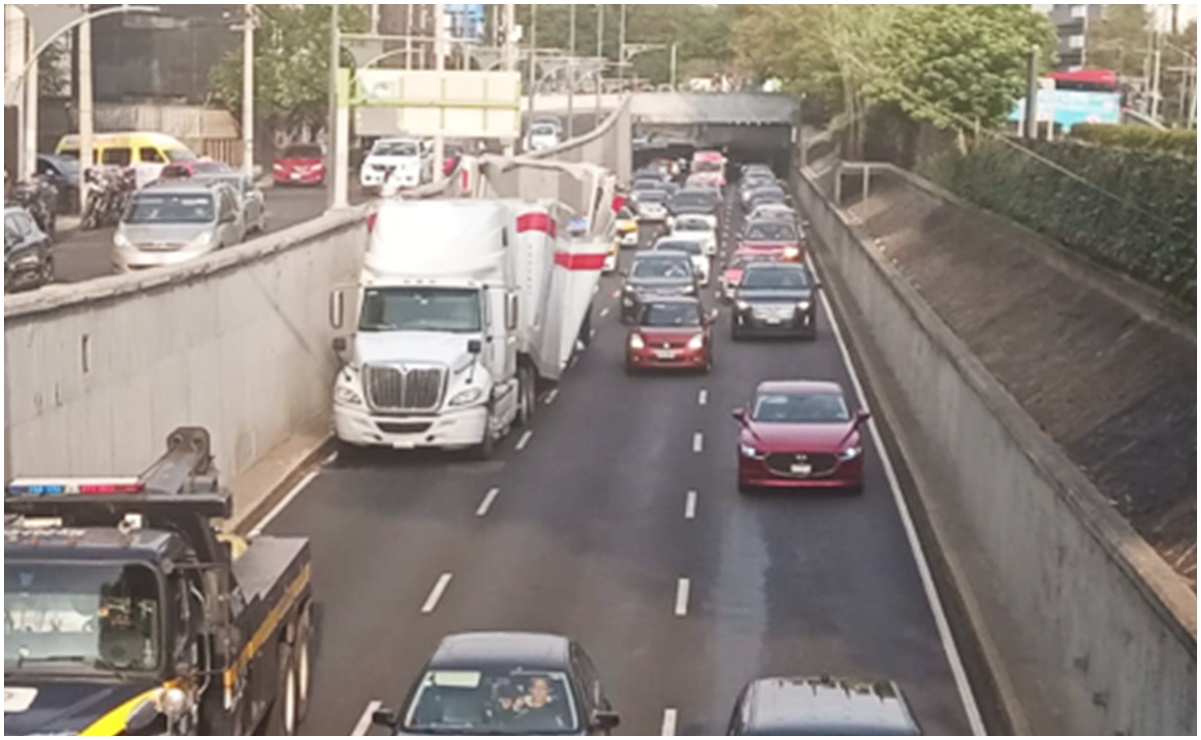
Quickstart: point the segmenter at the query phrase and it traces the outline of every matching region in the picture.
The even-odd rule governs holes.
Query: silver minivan
[[[232,187],[224,182],[202,183],[185,181],[152,183],[134,194],[119,223],[114,238],[113,263],[118,272],[128,272],[140,269],[178,264],[241,242],[245,238],[246,227],[239,197]]]

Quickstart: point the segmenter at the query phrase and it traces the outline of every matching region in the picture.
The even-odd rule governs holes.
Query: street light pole
[[[78,108],[80,141],[79,160],[79,197],[81,218],[85,215],[88,192],[86,174],[93,161],[93,140],[94,118],[91,30],[90,18],[86,13],[79,29],[79,78],[78,82],[79,100]]]
[[[28,71],[25,85],[24,122],[25,134],[23,138],[25,149],[23,160],[23,171],[17,173],[20,179],[29,179],[36,173],[38,146],[38,109],[39,97],[38,92],[39,82],[38,77],[39,69],[37,64],[33,64]],[[33,39],[32,22],[28,22],[27,34]],[[26,48],[32,45],[27,41]]]
[[[254,9],[253,2],[244,5],[243,43],[243,113],[242,118],[243,148],[243,169],[246,174],[253,176],[254,142]]]
[[[673,92],[676,88],[677,78],[677,51],[678,43],[673,42],[671,46],[670,77],[670,82]]]
[[[529,81],[528,100],[529,120],[527,124],[532,124],[534,114],[535,98],[535,90],[537,83],[536,77],[537,23],[537,4],[531,4],[531,27],[529,61],[529,73],[528,77]]]
[[[441,74],[445,69],[445,5],[439,2],[435,7],[435,70]],[[440,115],[439,128],[434,140],[433,169],[431,180],[437,180],[441,178],[444,165],[445,141],[443,131],[445,127],[445,108],[442,108]]]
[[[622,3],[620,7],[619,32],[619,65],[618,69],[619,75],[619,92],[624,88],[625,53],[626,31],[626,4]]]

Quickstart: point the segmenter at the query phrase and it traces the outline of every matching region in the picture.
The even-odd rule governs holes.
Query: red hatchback
[[[756,487],[791,488],[845,488],[860,493],[863,485],[863,450],[860,428],[870,415],[867,411],[850,412],[841,385],[831,382],[807,381],[765,381],[757,387],[750,409],[736,409],[733,416],[741,423],[738,454],[738,491],[745,493]]]
[[[291,144],[276,158],[273,168],[273,176],[275,185],[323,185],[326,170],[323,150],[319,144]]]
[[[690,297],[661,297],[647,300],[642,304],[637,323],[630,331],[627,344],[626,370],[631,373],[641,369],[690,369],[708,372],[713,365],[712,317],[706,314],[698,299]]]

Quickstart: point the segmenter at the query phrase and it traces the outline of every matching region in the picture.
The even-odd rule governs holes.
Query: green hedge
[[[919,165],[918,172],[943,187],[987,209],[1021,223],[1138,280],[1168,293],[1196,309],[1197,207],[1197,168],[1195,162],[1167,154],[1064,143],[1022,140],[1020,144],[1131,204],[1126,206],[1002,141],[992,139],[973,143],[968,154],[948,153]]]
[[[1070,139],[1094,144],[1138,150],[1166,152],[1195,159],[1197,155],[1197,132],[1193,129],[1175,129],[1161,130],[1139,125],[1079,124],[1071,128]]]

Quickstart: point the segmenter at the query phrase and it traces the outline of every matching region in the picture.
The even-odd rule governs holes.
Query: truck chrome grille
[[[365,387],[370,405],[375,409],[393,411],[434,411],[440,404],[445,378],[446,369],[439,367],[409,367],[383,364],[365,366],[364,373]]]

